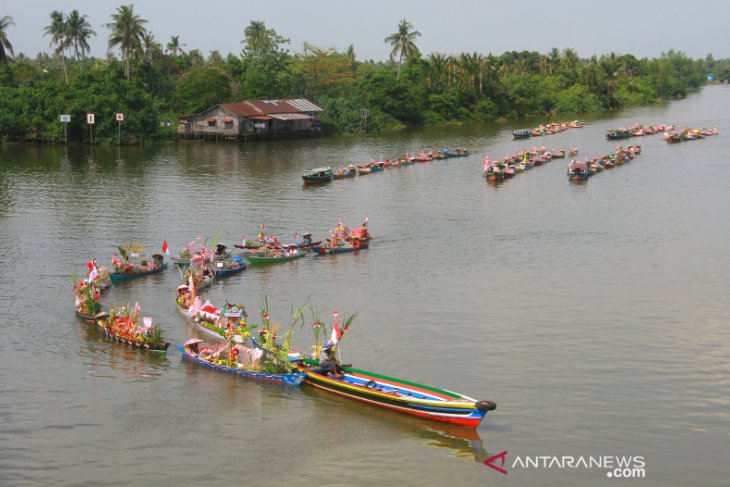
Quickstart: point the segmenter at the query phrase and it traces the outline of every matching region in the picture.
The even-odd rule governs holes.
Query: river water
[[[529,124],[427,129],[390,135],[247,144],[172,143],[140,148],[0,146],[0,291],[3,355],[0,377],[0,484],[5,485],[316,485],[612,485],[727,485],[730,438],[730,219],[730,166],[727,159],[730,122],[730,88],[716,85],[683,100],[589,120],[585,128],[525,142],[512,141],[511,130]],[[229,245],[256,233],[260,223],[283,239],[307,230],[320,238],[339,221],[355,227],[367,214],[375,240],[368,251],[329,258],[308,258],[268,268],[254,268],[214,285],[208,295],[213,303],[244,302],[254,317],[268,296],[272,319],[287,323],[292,306],[308,301],[329,324],[332,310],[360,314],[342,343],[343,360],[361,368],[453,390],[498,404],[476,431],[446,427],[341,399],[304,386],[300,390],[249,382],[185,364],[173,347],[162,357],[111,343],[74,316],[71,286],[92,256],[108,265],[116,246],[136,239],[155,252],[165,238],[175,252],[197,235],[220,235]],[[604,139],[606,129],[637,122],[720,127],[720,136],[668,146],[659,134],[630,141],[644,145],[641,157],[576,185],[567,180],[564,161],[556,160],[495,186],[481,178],[481,158],[501,156],[519,146],[578,147],[583,155],[601,155],[616,145]],[[103,304],[141,302],[143,312],[161,322],[170,343],[182,343],[194,333],[173,305],[179,275],[173,271],[115,286],[103,299]],[[430,162],[310,188],[301,186],[303,168],[385,158],[431,146],[469,147],[471,157]],[[641,456],[646,478],[632,480],[609,478],[607,468],[520,467],[515,459],[539,456],[607,457]],[[507,476],[483,465],[482,460],[505,451]],[[305,348],[312,344],[312,330],[295,328],[295,344]]]

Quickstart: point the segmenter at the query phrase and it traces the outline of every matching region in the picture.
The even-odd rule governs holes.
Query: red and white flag
[[[168,244],[166,240],[164,240],[163,239],[162,250],[165,254],[170,255]]]
[[[244,246],[245,248],[246,242],[245,233],[243,233],[242,236],[242,246]]]
[[[330,341],[334,345],[338,343],[341,338],[342,333],[339,327],[338,318],[338,314],[336,310],[333,313],[334,317],[334,321],[332,333]]]

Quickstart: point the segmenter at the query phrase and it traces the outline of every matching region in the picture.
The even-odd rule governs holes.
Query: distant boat
[[[331,167],[321,167],[310,169],[305,170],[302,178],[305,184],[309,184],[327,182],[333,180],[333,173]]]

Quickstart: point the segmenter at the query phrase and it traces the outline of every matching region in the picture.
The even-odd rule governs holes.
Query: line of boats
[[[382,171],[387,168],[398,167],[436,160],[469,156],[470,152],[466,149],[459,148],[457,149],[438,149],[427,151],[423,150],[413,155],[406,153],[400,158],[377,161],[373,159],[367,162],[356,165],[352,164],[334,170],[329,166],[319,167],[305,170],[302,176],[305,185],[329,182],[335,179],[342,179],[353,178],[359,175],[365,175]]]
[[[537,127],[530,129],[522,129],[513,131],[513,135],[514,139],[521,139],[556,134],[572,128],[582,128],[583,124],[577,120],[570,121],[555,123],[542,124]]]
[[[696,128],[686,128],[680,131],[669,130],[663,134],[664,140],[669,143],[676,143],[701,139],[718,134],[718,128],[709,129],[703,128],[702,129]]]
[[[493,160],[487,157],[483,160],[483,170],[482,175],[489,180],[493,181],[511,178],[517,174],[522,173],[536,166],[540,166],[556,158],[566,158],[566,150],[554,150],[550,151],[543,147],[530,149],[517,150],[511,154],[507,154],[501,161],[497,160]],[[567,152],[570,157],[577,155],[579,149],[572,147]]]
[[[611,154],[606,154],[599,157],[595,157],[590,160],[586,157],[585,161],[581,161],[571,160],[567,167],[567,174],[570,179],[574,181],[585,181],[591,176],[601,172],[605,169],[610,169],[618,165],[622,165],[629,162],[641,153],[642,149],[640,145],[630,145],[625,149],[620,146],[616,148],[615,152]]]
[[[674,129],[674,125],[659,124],[655,125],[646,125],[637,123],[630,127],[621,127],[607,130],[606,137],[608,140],[621,139],[644,136],[672,130]]]
[[[278,338],[280,324],[269,319],[268,300],[264,301],[260,323],[251,323],[244,305],[227,303],[217,308],[199,294],[224,272],[229,270],[225,263],[236,258],[232,249],[219,245],[210,248],[198,245],[193,241],[185,247],[175,261],[179,268],[187,267],[183,283],[177,287],[176,304],[181,313],[192,322],[197,331],[205,340],[195,337],[176,347],[185,361],[214,371],[269,383],[296,386],[306,384],[351,399],[418,417],[469,428],[476,428],[488,412],[497,408],[492,401],[480,401],[458,393],[354,368],[349,365],[341,366],[341,373],[333,374],[322,368],[318,359],[326,348],[334,349],[355,318],[352,314],[341,328],[335,311],[330,340],[320,344],[327,335],[326,325],[316,319],[311,325],[316,340],[311,354],[291,348],[293,326],[304,320],[301,308],[294,314],[288,329]],[[142,245],[134,243],[118,249],[112,260],[113,272],[97,267],[95,259],[87,263],[87,275],[73,289],[76,312],[84,321],[94,325],[108,338],[144,350],[163,353],[170,347],[163,337],[163,331],[151,318],[141,315],[140,305],[111,306],[108,312],[102,310],[100,297],[114,282],[147,276],[164,271],[167,265],[162,254],[157,254],[150,260],[144,258]],[[360,228],[351,230],[339,223],[325,246],[305,238],[301,243],[309,246],[300,248],[283,245],[273,236],[266,236],[262,225],[259,244],[248,243],[243,237],[239,250],[295,252],[296,256],[310,248],[314,254],[338,253],[349,245],[357,249],[367,248],[370,237],[366,221]],[[166,241],[162,252],[169,253]],[[251,335],[258,328],[256,336]]]

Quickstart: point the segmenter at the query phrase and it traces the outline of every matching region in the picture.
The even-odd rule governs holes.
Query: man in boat
[[[311,246],[312,242],[312,234],[310,233],[306,233],[302,235],[302,247],[307,247]]]
[[[315,372],[340,379],[344,377],[342,367],[339,361],[334,357],[334,353],[331,347],[325,347],[320,354],[319,368]]]

